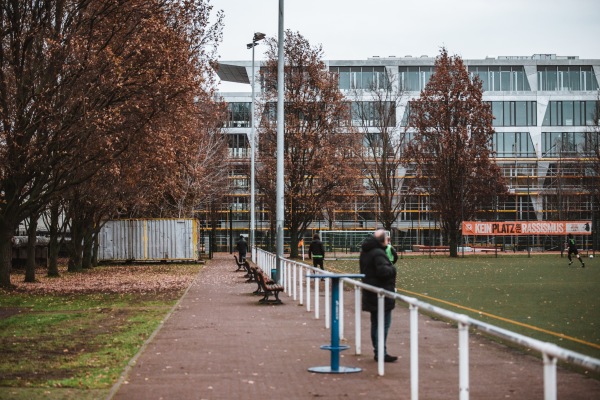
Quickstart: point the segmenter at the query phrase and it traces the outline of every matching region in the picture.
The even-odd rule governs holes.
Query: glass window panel
[[[569,67],[565,66],[558,66],[557,69],[558,86],[558,90],[563,91],[565,91],[570,90],[569,79]]]
[[[487,67],[478,67],[478,74],[482,82],[482,89],[485,91],[489,91],[489,79]]]
[[[581,120],[582,122],[581,113],[581,102],[579,101],[574,101],[573,104],[573,125],[577,126],[581,126]]]
[[[572,126],[574,125],[573,118],[573,101],[563,101],[563,124],[561,125],[568,126]]]
[[[500,71],[499,67],[489,67],[489,75],[490,83],[489,81],[490,91],[499,91],[500,89]]]
[[[421,87],[421,91],[425,87],[431,78],[432,74],[433,76],[434,68],[432,67],[423,67],[420,69],[424,72],[423,76],[424,80],[423,81],[423,86]]]
[[[374,89],[373,85],[374,79],[373,80],[374,76],[373,68],[365,67],[364,67],[362,71],[362,84],[361,88],[364,89]]]
[[[558,102],[550,102],[550,110],[551,114],[550,121],[550,126],[558,126]]]
[[[493,126],[503,126],[504,117],[503,116],[503,102],[496,101],[492,101],[492,112],[495,118],[493,122]]]
[[[594,118],[596,110],[596,101],[585,101],[585,125],[590,126],[590,125],[594,125]]]
[[[351,78],[351,88],[354,89],[360,89],[362,86],[362,71],[361,67],[352,67],[350,68]]]
[[[514,102],[510,102],[506,101],[507,102],[503,102],[504,110],[504,126],[513,126],[515,125],[514,120]]]
[[[592,67],[588,67],[581,67],[581,72],[584,76],[583,82],[584,80],[585,87],[582,87],[582,90],[591,91],[599,90],[598,89],[598,85],[597,80],[593,71]]]
[[[580,132],[575,132],[577,133],[573,133],[574,151],[578,153],[583,153],[585,150],[585,139],[586,135],[584,133]]]
[[[556,67],[549,67],[546,71],[546,87],[542,90],[556,90],[557,80],[557,71]]]
[[[581,90],[580,70],[581,68],[577,66],[572,66],[570,67],[569,68],[569,74],[570,90],[577,91]]]
[[[408,67],[407,76],[407,89],[410,91],[420,91],[419,76],[419,68],[417,67]]]
[[[527,124],[527,102],[523,101],[519,101],[515,102],[515,124],[518,126],[526,126]]]
[[[505,153],[507,157],[514,157],[517,153],[516,136],[514,132],[505,132],[504,135],[505,149]]]
[[[532,101],[527,103],[528,111],[528,125],[531,126],[537,126],[537,103],[536,101]]]
[[[511,74],[510,67],[501,67],[500,72],[500,80],[501,78],[500,86],[500,90],[505,91],[510,91],[511,89]]]
[[[342,90],[348,90],[351,88],[350,81],[350,68],[348,67],[340,67],[339,70],[339,88]]]

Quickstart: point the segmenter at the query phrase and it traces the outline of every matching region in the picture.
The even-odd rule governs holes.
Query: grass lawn
[[[600,270],[596,259],[585,258],[586,267],[582,269],[576,259],[570,267],[567,260],[559,255],[544,255],[532,254],[530,259],[526,255],[477,256],[452,259],[445,256],[409,256],[399,260],[397,283],[398,292],[453,311],[465,314],[482,321],[544,341],[555,343],[561,347],[600,359]],[[326,261],[326,269],[348,272],[358,272],[358,260]]]
[[[15,290],[0,291],[0,352],[2,356],[0,363],[0,399],[98,399],[105,398],[127,364],[168,313],[200,269],[201,265],[105,266],[72,275],[63,270],[60,278],[46,278],[40,270],[37,283],[22,284],[22,276],[14,276],[11,280],[18,285]]]

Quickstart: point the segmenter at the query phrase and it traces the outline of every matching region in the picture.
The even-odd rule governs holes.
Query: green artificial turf
[[[541,255],[533,254],[530,258],[525,255],[471,256],[451,259],[445,256],[409,256],[398,260],[397,291],[424,301],[527,336],[554,343],[561,347],[600,359],[600,269],[595,259],[585,258],[586,268],[581,268],[577,259],[568,267],[568,260],[557,255]],[[326,262],[326,268],[349,272],[358,272],[358,260],[340,260]]]

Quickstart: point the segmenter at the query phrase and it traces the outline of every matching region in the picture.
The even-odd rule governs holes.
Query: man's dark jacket
[[[240,254],[246,254],[248,249],[248,244],[245,240],[244,238],[240,238],[236,244],[237,244],[236,248]]]
[[[395,293],[396,273],[396,269],[391,263],[382,244],[373,236],[371,236],[362,243],[359,264],[360,262],[360,272],[365,275],[363,282],[370,285],[382,288]],[[362,311],[377,312],[377,294],[363,289],[362,294]],[[395,306],[395,300],[391,298],[385,297],[384,302],[386,311],[392,310]]]
[[[311,256],[318,256],[314,258],[324,258],[325,255],[325,251],[323,242],[317,239],[315,239],[310,243],[308,253],[309,258],[311,258]]]

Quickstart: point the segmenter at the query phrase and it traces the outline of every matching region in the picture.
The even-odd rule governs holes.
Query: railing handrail
[[[410,306],[411,311],[425,310],[440,317],[456,322],[459,326],[460,335],[468,335],[468,328],[475,328],[490,335],[521,346],[530,348],[542,354],[544,365],[544,391],[546,400],[556,400],[556,359],[561,360],[565,362],[592,370],[600,373],[600,360],[586,355],[562,348],[550,342],[545,342],[478,320],[467,315],[458,313],[436,306],[415,298],[392,292],[349,278],[342,278],[342,281],[362,290],[366,290],[387,297],[402,301]],[[285,264],[295,265],[312,272],[323,274],[331,274],[331,272],[321,270],[298,261],[285,259]],[[460,399],[468,399],[468,371],[466,371],[467,379],[466,388],[463,387],[462,376],[460,385],[461,389],[460,394]],[[262,258],[267,257],[274,261],[275,255],[257,248],[257,252]],[[418,389],[414,389],[412,399],[418,399]],[[380,363],[380,375],[383,375],[383,363]],[[285,283],[289,281],[284,275]],[[466,351],[468,356],[468,349],[459,349]],[[283,275],[287,274],[284,267]],[[411,323],[411,336],[413,327]],[[289,288],[284,283],[284,288]],[[294,289],[293,287],[295,300],[295,286]],[[318,286],[314,286],[317,291]],[[463,357],[461,352],[461,362]]]

